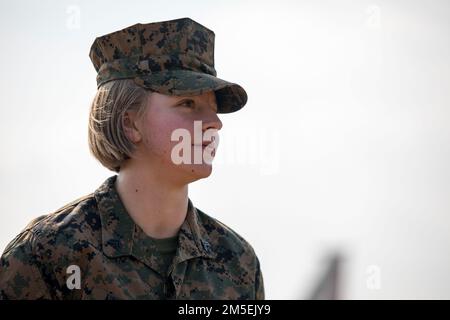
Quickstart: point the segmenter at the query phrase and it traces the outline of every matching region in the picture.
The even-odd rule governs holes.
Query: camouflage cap
[[[214,67],[214,32],[189,18],[181,18],[173,20],[143,24],[136,24],[118,31],[96,38],[91,47],[89,55],[97,72],[97,83],[98,87],[107,82],[113,80],[131,78],[138,85],[166,95],[187,96],[195,95],[210,91],[215,90],[219,113],[230,113],[240,109],[247,103],[247,95],[245,90],[239,85],[216,77],[217,73]]]

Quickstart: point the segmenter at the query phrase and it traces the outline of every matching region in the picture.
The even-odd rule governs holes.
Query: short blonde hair
[[[131,110],[137,111],[139,117],[145,114],[147,99],[152,91],[146,89],[136,85],[132,79],[123,79],[121,80],[113,80],[102,85],[98,90],[93,100],[90,110],[88,132],[88,143],[91,154],[104,166],[112,171],[119,172],[122,163],[126,160],[130,158],[135,146],[126,135],[123,128],[123,119],[126,111]]]

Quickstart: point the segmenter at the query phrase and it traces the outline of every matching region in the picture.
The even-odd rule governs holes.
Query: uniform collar
[[[145,236],[141,228],[134,223],[123,204],[115,187],[115,182],[118,175],[114,175],[105,180],[103,184],[94,192],[100,216],[102,228],[102,249],[105,254],[110,257],[116,257],[132,255],[147,264],[150,264],[150,256],[152,248],[143,248],[135,246],[143,244],[142,240]],[[178,246],[174,260],[174,264],[198,257],[214,258],[215,256],[208,233],[201,221],[198,211],[193,205],[190,199],[188,199],[187,215],[180,229],[178,236]]]

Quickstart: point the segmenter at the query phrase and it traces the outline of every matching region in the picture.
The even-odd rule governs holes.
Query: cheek
[[[173,132],[177,129],[183,128],[188,130],[192,135],[192,125],[188,124],[190,122],[183,119],[172,119],[168,118],[163,120],[155,121],[147,121],[146,132],[144,139],[144,143],[147,149],[151,152],[160,156],[166,157],[170,157],[171,151],[174,146],[180,142],[176,141],[171,141],[171,137]]]

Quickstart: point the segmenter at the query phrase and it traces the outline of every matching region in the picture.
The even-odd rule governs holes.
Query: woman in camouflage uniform
[[[216,219],[195,208],[188,196],[188,184],[211,174],[211,162],[217,146],[217,133],[223,125],[216,114],[235,112],[247,103],[247,95],[242,86],[217,78],[214,66],[214,33],[190,18],[173,20],[146,24],[137,24],[116,32],[97,38],[91,47],[90,56],[97,72],[98,91],[92,104],[89,122],[89,146],[92,153],[105,167],[119,174],[110,177],[94,192],[78,199],[51,213],[35,219],[7,246],[0,260],[0,298],[11,299],[264,299],[263,279],[258,259],[251,245],[237,233]]]

